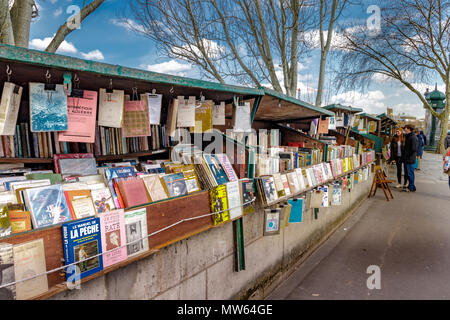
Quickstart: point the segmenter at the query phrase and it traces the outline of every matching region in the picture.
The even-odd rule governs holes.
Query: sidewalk
[[[450,299],[450,191],[448,185],[448,176],[441,173],[442,169],[442,156],[434,154],[425,153],[421,163],[421,170],[416,172],[416,181],[417,193],[408,193],[392,188],[395,199],[387,202],[382,191],[378,191],[376,196],[366,201],[353,216],[349,219],[283,283],[269,295],[266,299],[287,299],[291,300],[304,299]],[[381,273],[381,289],[368,289],[367,280],[373,273],[367,274],[367,268],[373,265],[380,267]],[[393,165],[390,179],[395,179],[395,170]]]

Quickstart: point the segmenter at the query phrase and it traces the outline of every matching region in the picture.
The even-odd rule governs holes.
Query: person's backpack
[[[450,156],[446,156],[444,162],[443,166],[443,170],[446,174],[450,168]]]

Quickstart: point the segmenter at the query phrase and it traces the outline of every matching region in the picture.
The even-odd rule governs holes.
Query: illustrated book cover
[[[188,194],[187,193],[187,188],[183,173],[176,173],[172,174],[164,175],[162,178],[164,182],[166,188],[167,194],[171,197],[176,197],[184,195]]]
[[[125,212],[125,223],[127,246],[127,253],[128,257],[130,257],[149,250],[148,232],[147,223],[147,217],[145,208]]]
[[[100,222],[103,256],[103,264],[104,268],[120,262],[127,258],[125,223],[124,210],[122,209],[117,209],[117,210],[106,212],[99,216],[100,218]]]
[[[239,181],[237,180],[235,181],[226,183],[227,201],[228,199],[229,213],[230,219],[233,220],[238,218],[242,216],[243,212],[242,210],[241,193],[240,195]]]
[[[5,82],[4,85],[0,103],[0,135],[9,136],[14,136],[15,134],[17,121],[19,110],[23,89],[22,87],[10,82]]]
[[[266,236],[276,235],[280,233],[280,215],[281,211],[280,207],[275,209],[265,209],[264,212],[264,230],[263,235]]]
[[[8,243],[0,243],[0,286],[3,286],[9,283],[13,283],[15,281],[14,264],[13,249],[13,245]],[[11,285],[0,289],[0,300],[16,300],[16,285]]]
[[[210,189],[211,209],[211,213],[217,212],[213,216],[213,225],[217,225],[223,222],[230,220],[229,207],[227,199],[227,193],[225,185],[220,185]]]

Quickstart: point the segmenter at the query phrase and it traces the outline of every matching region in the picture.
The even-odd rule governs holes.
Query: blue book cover
[[[230,181],[218,158],[215,154],[204,154],[203,156],[214,178],[218,185],[224,184]]]
[[[68,114],[67,97],[64,92],[63,85],[57,84],[54,91],[44,91],[45,85],[42,83],[29,83],[30,99],[30,113],[31,131],[34,132],[63,131],[68,131]]]
[[[60,223],[71,221],[72,217],[66,201],[62,187],[59,183],[55,185],[52,185],[43,187],[29,188],[24,191],[27,208],[31,211],[31,215],[34,229],[50,226]]]
[[[291,210],[289,218],[289,223],[298,223],[302,222],[303,206],[303,198],[299,198],[297,199],[289,199],[288,202],[291,206]]]
[[[167,191],[170,197],[175,197],[185,195],[187,194],[187,188],[183,173],[173,173],[175,174],[171,174],[163,176],[163,180],[164,180]]]
[[[103,260],[101,256],[93,257],[102,253],[100,218],[93,217],[62,224],[64,256],[66,266],[67,265],[78,262],[80,262],[74,266],[78,267],[69,266],[66,270],[66,278],[69,282],[77,279],[81,279],[100,271],[103,270]]]

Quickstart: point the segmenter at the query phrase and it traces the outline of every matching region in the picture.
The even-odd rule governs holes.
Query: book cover
[[[299,183],[300,191],[306,189],[306,183],[305,183],[301,168],[299,168],[295,169],[295,170],[297,177],[297,179]]]
[[[175,174],[171,174],[163,176],[162,178],[165,184],[166,189],[169,196],[170,197],[175,197],[185,195],[187,194],[187,188],[183,173],[173,173]]]
[[[300,192],[300,186],[298,181],[296,172],[295,171],[287,173],[287,178],[289,183],[290,191],[291,189],[291,194],[296,194]]]
[[[30,231],[31,229],[31,215],[29,211],[17,210],[9,210],[9,214],[12,232],[12,234],[15,234],[23,232]]]
[[[195,127],[195,116],[196,100],[195,96],[190,96],[189,99],[184,99],[183,95],[177,98],[178,102],[177,119],[177,124],[176,122],[177,127]]]
[[[283,183],[281,179],[281,174],[279,173],[274,173],[273,176],[274,183],[278,198],[282,198],[282,197],[286,196],[286,194],[284,188]]]
[[[182,172],[185,179],[186,186],[187,188],[187,192],[190,193],[196,192],[201,190],[197,175],[194,167],[191,163],[190,165],[184,165],[174,169],[173,173],[177,173]]]
[[[333,206],[342,205],[342,188],[340,184],[334,184],[332,188],[331,197],[331,205]]]
[[[72,216],[73,219],[77,219],[73,207],[72,202],[74,199],[78,199],[91,197],[91,191],[86,187],[82,189],[63,190],[66,201],[68,205],[69,211],[71,212]]]
[[[29,83],[30,107],[30,112],[31,132],[67,131],[68,127],[68,118],[67,97],[64,92],[63,85],[57,84],[54,91],[44,91],[45,84],[41,83]]]
[[[136,173],[134,167],[129,167],[105,168],[104,174],[108,182],[108,186],[111,192],[112,198],[113,196],[114,205],[116,208],[120,208],[120,204],[113,184],[113,179],[118,178],[135,177]]]
[[[264,177],[260,177],[266,201],[266,204],[269,205],[278,200],[278,197],[277,192],[275,188],[274,178],[271,176],[262,176]]]
[[[283,188],[285,192],[286,196],[288,196],[288,197],[292,194],[290,189],[289,184],[287,177],[287,174],[281,174],[280,177],[281,177],[281,181],[283,185]]]
[[[225,125],[225,102],[220,102],[220,104],[218,105],[214,104],[213,106],[212,113],[212,125]]]
[[[78,159],[60,159],[59,162],[60,173],[64,175],[78,175],[82,176],[91,175],[97,175],[97,166],[95,158],[80,158]]]
[[[150,197],[152,202],[163,200],[168,198],[168,196],[160,179],[159,175],[155,174],[156,175],[147,176],[143,178],[144,183],[146,187],[148,193]]]
[[[83,90],[83,98],[73,97],[67,97],[68,111],[68,130],[59,133],[58,137],[59,141],[70,142],[95,143],[95,132],[97,109],[97,92],[93,91]]]
[[[15,280],[14,266],[13,249],[13,245],[8,243],[0,243],[0,286],[2,286],[9,283],[13,283]],[[16,285],[11,285],[0,289],[0,301],[5,300],[16,300]]]
[[[0,103],[0,135],[11,136],[15,134],[16,127],[18,115],[21,99],[23,88],[10,82],[5,82]]]
[[[275,209],[265,209],[264,212],[264,230],[263,235],[266,236],[276,235],[280,233],[280,215],[281,211],[280,207]]]
[[[99,102],[98,121],[98,125],[101,126],[117,128],[121,128],[123,123],[124,101],[124,90],[113,90],[110,94],[103,87],[99,91]]]
[[[75,274],[81,279],[100,271],[103,270],[103,261],[101,256],[96,256],[102,253],[102,247],[100,223],[100,218],[91,217],[86,219],[79,220],[72,222],[63,224],[62,228],[63,238],[63,245],[65,265],[76,263],[75,267],[69,266],[66,270],[66,279],[69,281],[76,278]]]
[[[61,173],[60,168],[59,160],[64,159],[73,159],[90,158],[94,158],[93,154],[91,153],[67,153],[65,154],[54,154],[53,157],[53,162],[55,170],[55,173]],[[66,144],[68,143],[63,143]]]
[[[120,193],[124,203],[125,208],[128,208],[149,203],[150,201],[143,180],[136,177],[132,177],[117,183]]]
[[[2,237],[10,235],[12,230],[11,225],[7,203],[0,203],[0,237]]]
[[[42,180],[46,179],[50,180],[51,184],[57,184],[62,182],[63,181],[62,176],[61,174],[49,173],[32,173],[34,172],[31,173],[26,175],[26,179],[31,180]]]
[[[25,196],[25,202],[28,209],[31,213],[33,226],[35,229],[45,227],[64,222],[72,221],[72,217],[61,185],[53,185],[49,186],[26,189],[24,192]]]
[[[100,215],[100,225],[101,231],[103,258],[103,264],[104,268],[120,262],[127,258],[125,223],[124,210],[122,209],[106,212]]]
[[[73,213],[75,217],[75,219],[81,219],[95,216],[96,215],[96,211],[94,207],[93,202],[91,197],[82,197],[80,198],[75,198],[71,201],[71,205],[73,209]]]
[[[243,209],[244,214],[249,214],[255,212],[255,203],[256,199],[254,187],[253,185],[254,183],[253,179],[242,179],[241,181],[240,179],[241,193],[242,197]]]
[[[125,101],[124,106],[124,115],[122,131],[122,137],[131,137],[150,136],[151,134],[148,115],[149,109],[141,99],[137,101]]]
[[[169,105],[167,114],[166,125],[167,135],[170,137],[174,137],[175,135],[177,119],[178,107],[179,102],[178,99],[172,99],[171,103]]]
[[[233,131],[236,132],[250,132],[251,130],[250,104],[249,102],[244,102],[244,104],[242,105],[235,106],[235,108],[233,108]]]
[[[110,191],[109,188],[105,187],[106,188],[103,188],[91,190],[91,194],[94,205],[95,211],[99,214],[109,211],[114,210],[115,208],[114,202]]]
[[[219,161],[223,168],[224,169],[229,181],[231,182],[239,180],[237,175],[233,167],[232,166],[230,161],[227,155],[225,154],[215,154],[215,156]]]
[[[225,185],[220,185],[210,189],[211,209],[212,213],[217,213],[212,216],[213,221],[213,225],[217,225],[223,222],[230,220],[229,210],[228,212],[229,207],[227,199],[227,193]]]
[[[303,212],[303,198],[295,198],[293,199],[289,199],[288,202],[291,206],[291,210],[289,218],[289,223],[300,223],[302,222]]]
[[[322,200],[321,207],[329,207],[329,190],[328,186],[322,186],[318,188],[323,192],[323,196]]]
[[[36,240],[20,244],[14,245],[13,249],[14,263],[15,279],[16,281],[23,280],[36,275],[47,272],[46,267],[44,243],[43,239],[41,238]],[[48,284],[47,275],[43,275],[26,281],[16,283],[16,300],[26,300],[35,297],[48,291]]]
[[[161,116],[162,100],[163,95],[161,94],[157,94],[147,93],[146,95],[147,97],[149,113],[149,121],[150,125],[159,125]]]
[[[229,214],[230,220],[233,220],[238,218],[242,216],[243,212],[242,210],[241,193],[240,195],[239,181],[232,181],[234,182],[230,182],[226,183],[226,188],[227,198],[229,210]]]
[[[229,182],[228,176],[227,175],[216,155],[212,154],[203,154],[203,157],[212,176],[217,184],[218,185],[224,184],[228,182]]]
[[[128,257],[136,255],[149,250],[148,235],[147,221],[146,208],[125,212],[125,222],[127,249],[127,253]]]
[[[194,133],[201,133],[206,132],[212,129],[213,128],[212,121],[212,108],[213,104],[212,100],[205,100],[207,101],[200,102],[200,104],[195,107],[195,122]]]

